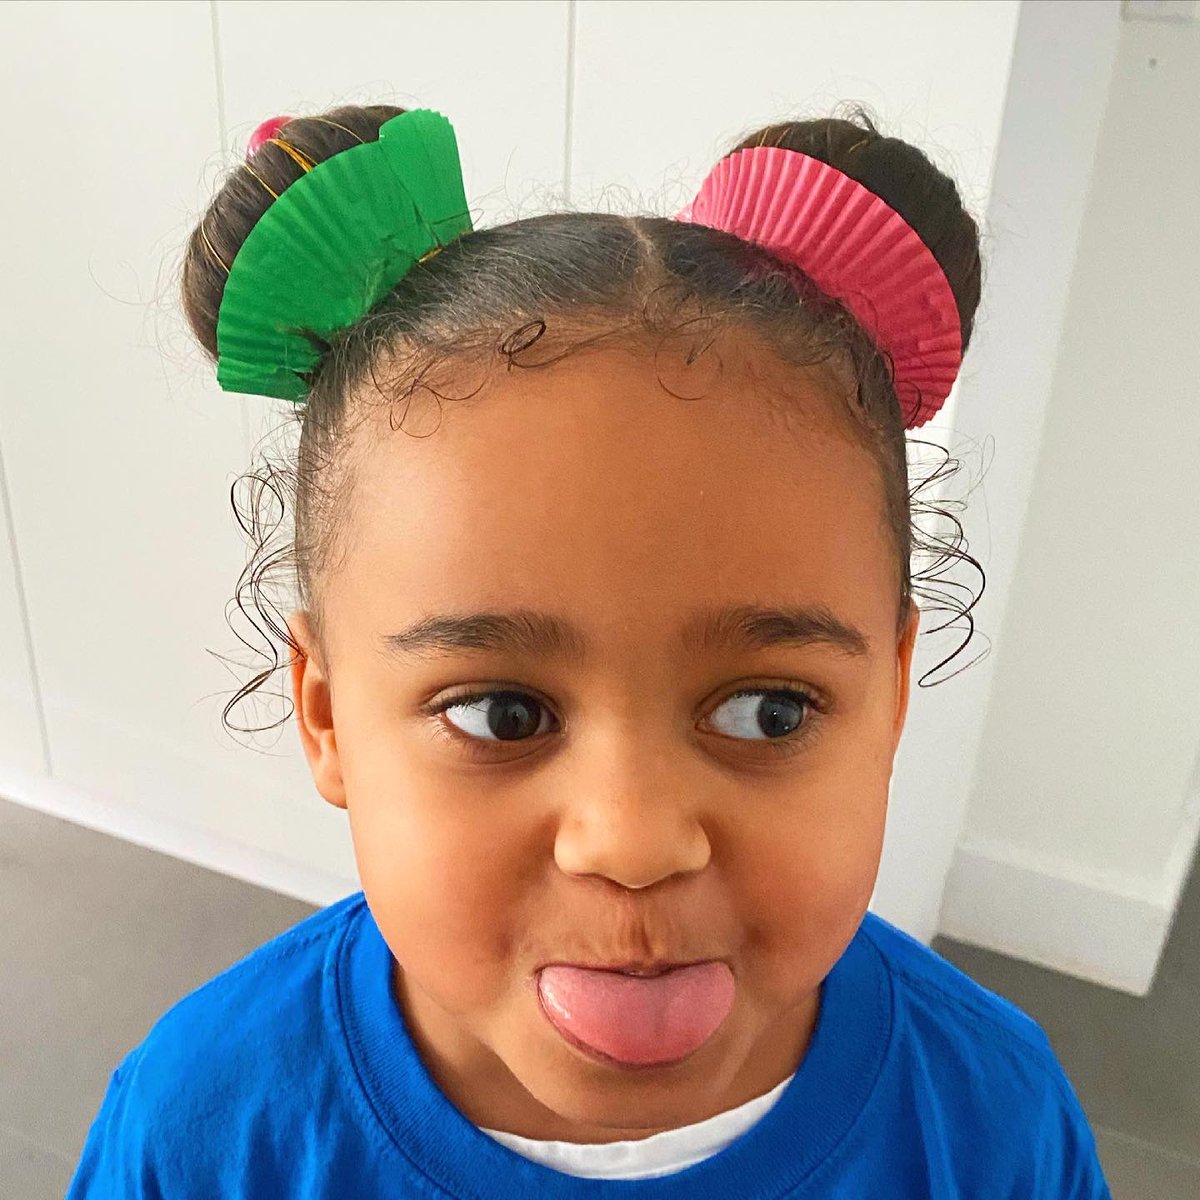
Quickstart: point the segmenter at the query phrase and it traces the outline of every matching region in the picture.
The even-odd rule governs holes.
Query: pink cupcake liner
[[[675,218],[727,231],[763,247],[805,271],[823,291],[844,303],[876,343],[892,356],[896,391],[909,429],[925,424],[942,406],[960,369],[962,356],[960,320],[955,299],[945,275],[929,248],[896,211],[855,179],[809,155],[777,147],[753,147],[726,156],[708,175],[696,196]]]

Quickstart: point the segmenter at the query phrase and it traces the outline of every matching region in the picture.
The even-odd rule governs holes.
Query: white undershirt
[[[791,1075],[769,1092],[739,1106],[697,1123],[663,1131],[643,1139],[591,1144],[526,1138],[515,1134],[480,1127],[482,1131],[523,1156],[565,1173],[578,1176],[615,1179],[636,1179],[672,1174],[717,1153],[752,1127],[777,1101],[791,1080]]]

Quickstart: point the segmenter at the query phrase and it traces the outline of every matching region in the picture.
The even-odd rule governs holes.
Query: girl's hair
[[[253,545],[234,600],[267,643],[271,665],[242,686],[224,708],[223,719],[282,666],[274,637],[301,655],[280,609],[266,595],[275,569],[284,568],[288,595],[309,611],[320,657],[327,662],[321,586],[349,544],[354,457],[347,451],[357,416],[369,409],[367,381],[390,404],[424,390],[441,400],[470,398],[438,391],[433,372],[440,367],[506,361],[507,368],[536,366],[615,335],[640,338],[685,334],[710,341],[723,324],[757,336],[787,362],[824,366],[837,412],[878,465],[896,567],[897,637],[918,581],[939,578],[944,562],[959,558],[984,571],[966,549],[962,525],[948,509],[917,500],[921,488],[946,476],[947,451],[940,465],[914,490],[909,485],[906,431],[888,355],[878,350],[846,307],[822,293],[804,272],[725,232],[657,216],[628,216],[590,212],[554,212],[468,232],[410,271],[376,307],[329,343],[310,334],[323,353],[304,404],[293,411],[300,433],[295,457],[243,474],[230,490],[234,513]],[[883,135],[860,105],[845,119],[834,117],[776,123],[753,133],[727,152],[764,144],[803,152],[837,168],[878,195],[913,227],[944,269],[958,306],[964,354],[982,289],[978,229],[954,185],[920,150],[898,138]],[[188,241],[182,271],[182,300],[190,328],[215,364],[217,316],[230,262],[268,206],[305,171],[288,153],[268,141],[249,160],[254,171],[232,168]],[[316,117],[295,116],[277,135],[315,163],[377,136],[381,125],[404,109],[373,105],[336,107]],[[964,605],[952,593],[926,592],[968,620],[969,632],[947,663],[969,642],[980,592]],[[951,536],[926,535],[913,518],[920,509],[949,521]],[[289,500],[294,512],[294,532],[270,551],[266,545],[284,521]],[[937,555],[927,575],[912,576],[909,563],[916,549]],[[242,481],[250,484],[250,504],[240,509],[235,492]],[[261,626],[242,602],[248,591]]]

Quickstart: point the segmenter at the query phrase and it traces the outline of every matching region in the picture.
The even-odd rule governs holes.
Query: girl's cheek
[[[513,831],[493,823],[475,806],[408,794],[397,796],[389,805],[371,804],[350,819],[364,891],[396,922],[419,928],[448,945],[472,945],[485,938],[514,903],[510,893],[515,881],[526,876],[519,861],[513,862]]]

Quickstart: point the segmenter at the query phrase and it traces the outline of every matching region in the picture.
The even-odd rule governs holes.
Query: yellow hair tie
[[[279,138],[272,137],[265,140],[268,142],[277,145],[293,158],[306,172],[312,169],[316,164],[312,163],[309,159],[296,149]]]

